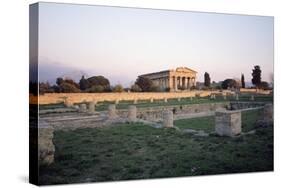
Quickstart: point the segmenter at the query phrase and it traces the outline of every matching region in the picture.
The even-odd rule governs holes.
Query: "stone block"
[[[108,107],[108,117],[109,119],[113,119],[117,117],[116,110],[116,105],[114,104],[110,104]]]
[[[254,95],[251,95],[250,101],[254,101],[255,100]]]
[[[88,108],[89,113],[95,113],[95,102],[90,102],[89,105],[89,110]]]
[[[232,137],[241,133],[241,111],[216,111],[215,114],[215,130],[218,135],[223,136],[228,136]]]
[[[69,100],[66,99],[64,102],[64,106],[68,108],[72,107],[73,106],[73,102],[72,104]]]
[[[131,104],[128,108],[128,120],[130,121],[134,121],[132,122],[136,121],[137,117],[136,119],[137,115],[137,110],[136,106],[132,105]]]
[[[239,95],[237,93],[235,96],[235,100],[239,101],[237,100],[239,100]]]
[[[263,112],[263,116],[264,120],[273,121],[273,105],[271,104],[266,104],[264,107]]]
[[[138,100],[136,99],[134,99],[133,104],[137,104],[138,102]]]
[[[83,103],[84,104],[80,104],[79,108],[80,112],[86,112],[87,110],[87,105]]]
[[[53,136],[54,128],[50,126],[43,126],[45,127],[40,127],[38,131],[38,153],[39,165],[49,165],[54,162],[54,159],[55,147],[53,143]]]
[[[173,112],[169,110],[165,110],[163,113],[163,127],[173,127]]]
[[[78,105],[74,105],[73,108],[77,110],[79,110],[79,106]]]

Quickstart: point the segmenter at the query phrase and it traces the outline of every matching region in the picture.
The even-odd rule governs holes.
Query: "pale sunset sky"
[[[48,3],[47,3],[39,3],[39,80],[52,82],[59,76],[72,74],[81,71],[90,76],[97,75],[102,75],[108,78],[112,85],[119,83],[127,87],[134,82],[138,75],[146,73],[154,72],[181,67],[188,67],[198,72],[197,81],[203,81],[204,72],[210,73],[211,81],[221,81],[227,78],[240,78],[243,72],[248,83],[252,78],[251,73],[254,65],[260,65],[262,72],[262,80],[270,81],[270,75],[273,71],[274,42],[273,33],[274,17],[237,15],[210,13],[129,8]]]

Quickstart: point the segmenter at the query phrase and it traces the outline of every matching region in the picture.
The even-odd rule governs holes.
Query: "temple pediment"
[[[177,69],[176,67],[176,72],[180,72],[189,73],[197,73],[197,72],[189,68],[185,67],[178,67]]]

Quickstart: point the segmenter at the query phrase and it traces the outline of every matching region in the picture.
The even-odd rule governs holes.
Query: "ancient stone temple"
[[[174,70],[174,69],[157,72],[141,75],[139,76],[146,77],[152,80],[155,85],[159,86],[161,90],[171,89],[169,90],[172,91],[183,90],[188,89],[196,84],[196,76],[197,72],[189,68],[185,67],[179,67]]]

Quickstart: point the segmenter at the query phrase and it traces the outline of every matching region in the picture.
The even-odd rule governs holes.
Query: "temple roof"
[[[185,67],[177,67],[175,71],[178,72],[192,72],[197,73],[197,72],[189,68]]]
[[[185,67],[177,67],[175,70],[173,69],[161,71],[157,72],[149,73],[141,75],[139,76],[148,76],[157,74],[172,72],[183,72],[188,73],[192,72],[193,73],[197,73],[197,72],[189,68]]]

